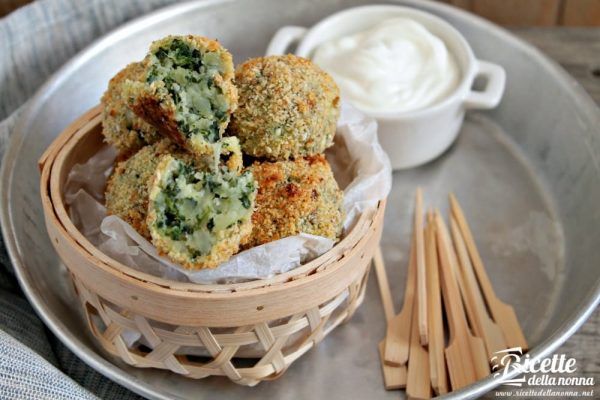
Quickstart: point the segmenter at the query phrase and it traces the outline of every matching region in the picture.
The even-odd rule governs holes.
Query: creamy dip
[[[449,95],[458,84],[460,74],[456,61],[441,39],[431,33],[421,24],[411,19],[399,17],[386,20],[366,30],[321,44],[314,53],[313,60],[319,66],[332,75],[338,84],[343,96],[364,112],[404,112],[417,110],[434,104]]]

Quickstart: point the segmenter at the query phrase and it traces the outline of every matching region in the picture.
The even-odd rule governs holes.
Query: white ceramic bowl
[[[297,44],[296,55],[311,58],[313,52],[321,43],[365,30],[383,20],[396,17],[404,17],[412,19],[422,24],[432,33],[441,39],[455,58],[460,69],[461,79],[454,91],[442,100],[427,107],[414,111],[398,113],[367,113],[378,121],[379,129],[379,140],[389,156],[394,169],[402,169],[417,166],[427,162],[442,154],[456,139],[464,118],[465,111],[469,109],[488,109],[496,107],[501,99],[505,85],[505,72],[501,66],[476,59],[470,46],[459,32],[445,21],[431,14],[407,7],[384,5],[375,5],[348,9],[325,18],[310,29],[294,26],[287,26],[280,29],[271,40],[266,55],[285,54],[292,44]],[[471,89],[476,78],[481,78],[482,87],[477,90]]]

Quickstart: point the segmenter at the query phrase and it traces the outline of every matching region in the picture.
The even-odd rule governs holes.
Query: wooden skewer
[[[378,345],[384,379],[384,385],[386,390],[393,390],[402,389],[406,387],[407,381],[407,365],[393,366],[386,364],[384,359],[385,345],[385,340],[381,340]]]
[[[381,248],[378,248],[375,253],[374,260],[373,259],[382,302],[386,319],[389,322],[394,316],[394,308],[388,280],[382,255]],[[406,365],[396,366],[387,365],[384,360],[385,346],[385,340],[381,340],[378,345],[384,380],[386,390],[400,389],[406,387],[407,377],[407,369]]]
[[[419,187],[416,192],[416,201],[414,217],[414,223],[417,265],[417,293],[418,331],[421,345],[427,346],[429,341],[428,336],[427,297],[426,277],[425,254],[423,222],[423,197],[421,188]]]
[[[452,389],[456,390],[471,384],[477,380],[477,372],[473,357],[471,337],[462,307],[462,302],[455,276],[452,271],[450,255],[453,250],[447,236],[444,223],[437,209],[435,213],[436,233],[438,244],[440,267],[440,272],[444,302],[450,334],[449,344],[446,348],[445,353]]]
[[[475,329],[474,324],[477,319],[475,306],[470,300],[468,295],[467,288],[462,275],[459,269],[459,261],[455,249],[452,245],[452,241],[444,223],[444,231],[440,232],[446,237],[447,241],[450,245],[451,250],[448,254],[449,262],[449,267],[453,276],[454,276],[462,299],[462,303],[466,312],[468,323],[471,328],[473,335],[480,336],[477,330]]]
[[[407,363],[409,355],[410,331],[416,283],[416,255],[413,234],[410,252],[407,278],[402,311],[391,319],[388,323],[385,341],[384,357],[386,364],[398,366],[403,365]]]
[[[519,347],[524,351],[529,348],[515,313],[513,307],[503,302],[496,296],[475,243],[474,239],[463,212],[455,196],[450,193],[450,202],[452,215],[455,217],[463,237],[478,280],[493,320],[498,324],[503,334],[506,343],[509,348]]]
[[[381,248],[379,246],[375,252],[373,260],[376,272],[378,284],[380,289],[380,294],[382,303],[384,310],[386,321],[391,320],[394,316],[394,310],[393,301],[390,289],[384,262]]]
[[[474,364],[478,379],[482,379],[486,377],[490,374],[490,360],[487,355],[484,342],[482,338],[473,333],[472,326],[470,330],[467,326],[472,353],[472,359]],[[451,250],[449,254],[450,266],[460,290],[463,305],[467,312],[470,321],[476,320],[476,310],[468,299],[466,285],[464,282],[463,277],[459,270],[457,256],[451,244],[450,235],[445,224],[443,224],[442,233],[446,240],[450,245]]]
[[[428,212],[426,218],[427,223],[424,229],[425,243],[425,257],[427,272],[427,291],[430,298],[428,300],[428,313],[429,343],[428,348],[431,386],[435,393],[439,393],[439,375],[438,365],[439,361],[438,346],[439,343],[437,339],[439,335],[436,324],[437,311],[435,305],[434,298],[436,294],[436,288],[435,281],[439,276],[432,270],[434,262],[437,269],[437,260],[433,259],[438,257],[435,248],[431,247],[436,245],[432,240],[433,228],[430,222],[430,212]],[[439,295],[439,286],[437,292]]]
[[[420,343],[420,336],[418,320],[419,319],[418,310],[420,298],[418,296],[413,306],[413,310],[410,343],[410,353],[408,365],[408,370],[406,390],[407,397],[410,399],[427,399],[431,398],[431,387],[428,351]]]
[[[434,217],[432,212],[427,212],[427,225],[425,229],[425,237],[427,276],[427,290],[429,295],[428,302],[429,336],[429,355],[430,375],[431,385],[436,394],[444,394],[448,392],[448,386],[444,353],[444,333],[441,298],[439,275],[438,257]]]
[[[460,270],[466,290],[466,297],[474,310],[475,318],[471,323],[475,334],[483,339],[487,352],[487,359],[490,360],[494,352],[507,348],[502,332],[496,323],[490,318],[477,282],[464,240],[460,232],[456,219],[453,215],[450,222],[452,235],[459,260]]]

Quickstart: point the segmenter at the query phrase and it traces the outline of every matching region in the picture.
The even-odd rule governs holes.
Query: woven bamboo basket
[[[79,118],[54,141],[40,159],[42,199],[48,233],[56,250],[69,272],[89,329],[103,349],[132,366],[165,369],[184,376],[196,379],[212,376],[225,376],[239,384],[253,386],[261,381],[277,378],[296,360],[319,342],[334,328],[351,317],[363,299],[371,260],[381,237],[385,202],[380,202],[374,214],[361,216],[353,229],[329,252],[287,273],[280,274],[270,279],[236,284],[203,285],[170,281],[135,270],[110,258],[98,250],[80,233],[71,220],[63,200],[65,181],[73,165],[83,162],[96,153],[102,144],[100,110],[98,106]],[[123,335],[140,334],[139,344],[128,346]]]

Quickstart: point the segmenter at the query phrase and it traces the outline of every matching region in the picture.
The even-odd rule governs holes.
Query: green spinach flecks
[[[223,237],[225,231],[250,219],[256,192],[256,184],[251,173],[247,171],[239,175],[224,168],[214,172],[200,171],[180,160],[169,156],[169,160],[162,172],[158,181],[159,191],[151,201],[156,215],[154,227],[161,235],[179,243],[180,247],[190,256],[191,260],[208,254],[218,239]]]
[[[230,106],[221,88],[215,84],[215,76],[223,72],[224,66],[218,53],[208,51],[204,52],[192,47],[182,39],[176,37],[167,45],[158,49],[152,57],[149,72],[146,79],[147,83],[161,81],[175,103],[176,111],[175,117],[179,128],[186,137],[191,138],[199,135],[208,142],[213,143],[220,139],[219,125],[227,120]]]

